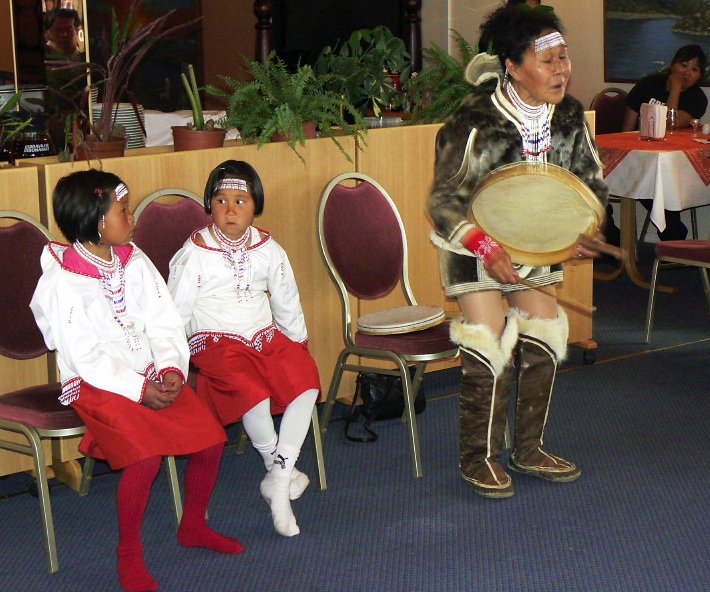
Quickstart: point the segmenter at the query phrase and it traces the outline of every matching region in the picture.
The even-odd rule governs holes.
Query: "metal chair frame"
[[[414,403],[427,363],[432,361],[458,357],[458,347],[445,351],[431,354],[409,355],[386,350],[358,347],[354,342],[353,316],[349,293],[329,253],[326,243],[324,224],[325,207],[333,188],[344,181],[367,182],[374,186],[387,201],[398,222],[403,248],[403,263],[399,282],[408,305],[416,305],[417,303],[409,282],[407,241],[404,226],[396,206],[389,195],[382,186],[369,176],[354,172],[347,172],[337,176],[330,181],[323,192],[318,211],[318,238],[320,250],[328,271],[338,290],[341,302],[342,324],[344,347],[339,354],[337,360],[321,415],[321,433],[326,433],[340,383],[344,372],[365,372],[397,376],[401,378],[405,395],[405,410],[401,420],[407,424],[414,477],[419,478],[423,476],[419,439]],[[368,365],[359,361],[351,363],[350,358],[361,358],[390,361],[396,368],[390,369]],[[413,364],[416,368],[414,376],[410,376],[407,366]]]

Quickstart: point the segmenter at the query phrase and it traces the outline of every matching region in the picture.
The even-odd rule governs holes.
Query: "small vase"
[[[304,133],[306,139],[315,139],[317,136],[316,130],[317,130],[317,121],[307,121],[302,124],[303,129]],[[286,141],[289,139],[281,133],[276,133],[271,137],[271,141],[275,142],[282,141]]]
[[[181,151],[223,147],[226,134],[226,130],[222,129],[206,130],[195,130],[189,129],[185,126],[172,126],[174,142],[174,151]]]
[[[75,160],[100,160],[105,158],[120,157],[125,155],[126,138],[122,137],[113,137],[108,141],[105,142],[99,141],[97,137],[93,135],[89,135],[84,137],[82,141],[75,149]]]

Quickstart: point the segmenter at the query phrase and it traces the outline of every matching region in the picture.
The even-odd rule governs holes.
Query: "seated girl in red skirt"
[[[180,545],[204,547],[223,553],[239,553],[244,549],[237,540],[223,536],[206,526],[205,515],[216,479],[226,434],[209,409],[184,382],[188,370],[189,354],[183,326],[162,278],[145,254],[132,243],[135,219],[129,209],[128,189],[116,175],[96,170],[75,172],[59,180],[53,194],[54,216],[61,230],[73,244],[49,243],[41,257],[43,272],[30,305],[49,349],[57,349],[62,386],[61,402],[74,408],[88,427],[79,449],[87,455],[107,460],[112,469],[123,469],[116,494],[119,527],[118,572],[121,585],[128,591],[147,591],[159,589],[144,563],[140,531],[151,488],[164,455],[190,455],[185,474],[185,506],[177,537]]]
[[[308,352],[306,327],[293,271],[284,250],[267,232],[252,226],[255,215],[261,214],[264,206],[264,194],[261,179],[247,162],[230,160],[219,165],[209,176],[204,195],[205,210],[213,217],[213,224],[194,232],[171,262],[168,286],[187,329],[193,364],[198,368],[197,393],[211,405],[222,424],[227,425],[240,419],[253,445],[263,458],[267,473],[260,486],[261,494],[269,505],[276,531],[283,536],[294,536],[300,532],[289,501],[299,498],[308,484],[308,477],[297,470],[295,465],[308,430],[313,409],[320,387],[316,364]],[[278,436],[275,430],[272,413],[283,413]]]

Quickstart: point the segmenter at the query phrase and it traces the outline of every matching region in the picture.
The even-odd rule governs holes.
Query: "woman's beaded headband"
[[[536,39],[534,46],[535,53],[539,53],[545,50],[555,47],[559,45],[566,45],[564,39],[560,33],[556,31],[550,33]]]
[[[215,189],[215,193],[216,192],[223,189],[232,190],[237,190],[245,192],[248,192],[248,183],[242,179],[232,178],[225,178],[220,180]]]

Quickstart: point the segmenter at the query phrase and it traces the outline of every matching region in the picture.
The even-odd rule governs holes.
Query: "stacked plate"
[[[126,148],[135,148],[144,147],[146,140],[141,125],[131,104],[129,103],[118,103],[114,110],[114,120],[115,124],[125,127],[127,141]],[[94,123],[97,122],[101,112],[102,104],[98,103],[93,105],[92,112]],[[144,125],[145,117],[142,105],[138,105],[137,110]]]

